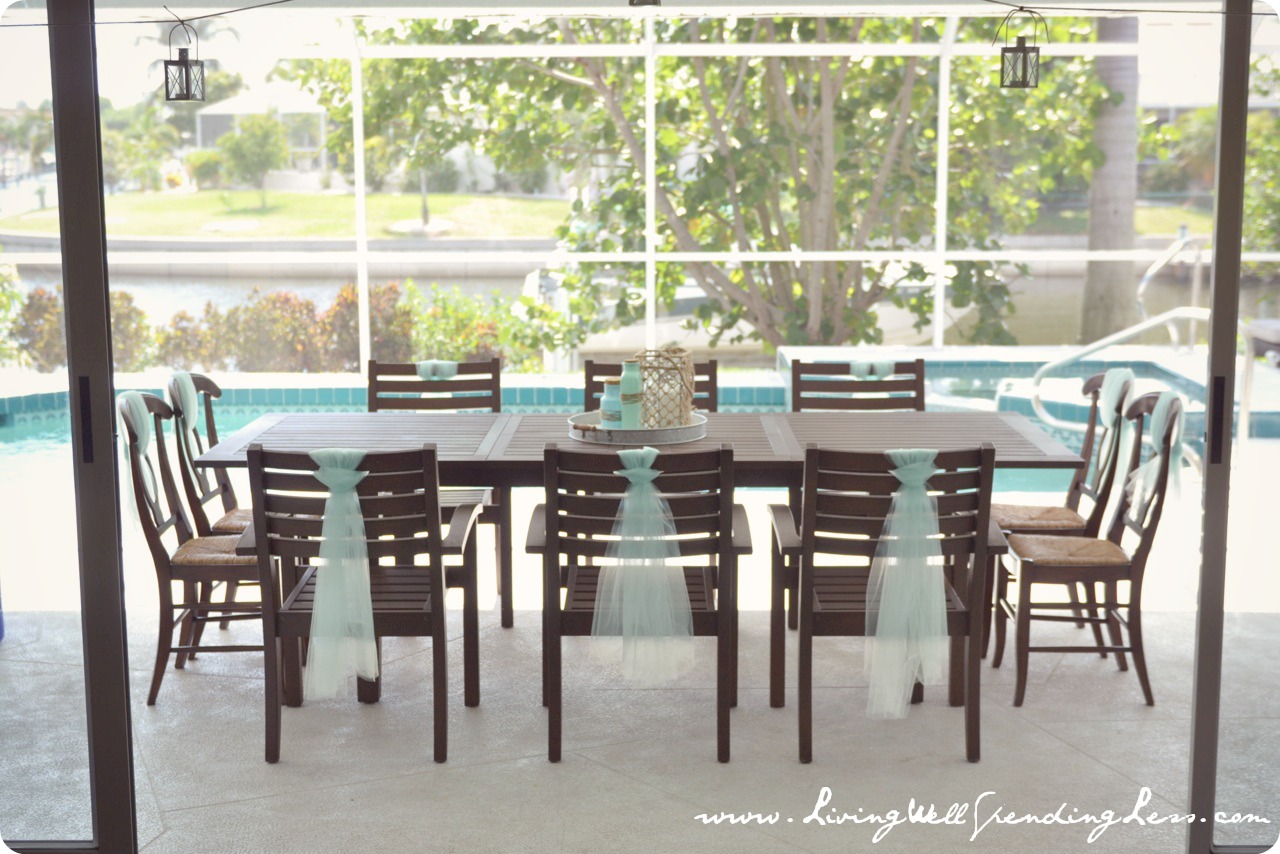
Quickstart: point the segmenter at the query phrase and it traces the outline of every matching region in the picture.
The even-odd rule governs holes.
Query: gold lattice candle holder
[[[636,358],[640,361],[643,386],[642,424],[647,429],[685,426],[691,422],[693,413],[694,371],[692,356],[688,350],[673,345],[656,350],[644,350],[637,353]]]

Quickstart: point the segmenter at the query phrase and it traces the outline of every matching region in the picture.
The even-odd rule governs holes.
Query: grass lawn
[[[1207,235],[1212,233],[1212,213],[1180,206],[1140,204],[1135,213],[1135,225],[1138,235],[1157,235],[1176,236],[1181,225],[1187,225],[1192,235]],[[1085,235],[1088,229],[1088,207],[1082,208],[1042,210],[1037,221],[1027,233],[1036,235]]]
[[[282,192],[268,192],[266,209],[261,208],[259,192],[210,190],[193,193],[123,193],[105,198],[108,235],[112,236],[169,237],[341,238],[354,236],[355,204],[353,196]],[[452,224],[440,237],[480,239],[497,238],[551,238],[569,212],[569,202],[562,199],[533,199],[480,195],[437,194],[428,197],[431,221]],[[413,195],[374,194],[368,196],[369,233],[371,238],[392,236],[389,227],[399,221],[420,219],[420,197]],[[56,207],[0,219],[0,230],[55,234],[59,228]]]

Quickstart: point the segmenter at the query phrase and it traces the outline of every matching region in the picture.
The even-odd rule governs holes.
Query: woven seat
[[[1003,531],[1020,530],[1038,530],[1060,532],[1075,530],[1084,531],[1086,519],[1070,508],[1059,506],[1019,505],[994,503],[990,506],[992,519]]]
[[[1089,538],[1046,535],[1012,535],[1008,539],[1010,549],[1023,560],[1063,566],[1126,565],[1130,558],[1121,547],[1107,540],[1098,540]]]
[[[256,566],[256,559],[251,555],[237,555],[235,551],[239,536],[212,536],[191,539],[181,544],[171,558],[171,562],[175,567],[184,566],[220,566],[233,565]]]
[[[248,508],[235,508],[211,524],[211,533],[216,534],[239,534],[244,532],[252,522],[252,510]]]

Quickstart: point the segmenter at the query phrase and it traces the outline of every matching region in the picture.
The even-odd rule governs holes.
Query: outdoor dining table
[[[436,444],[442,485],[490,487],[541,487],[544,448],[551,443],[610,452],[610,446],[585,444],[570,437],[566,414],[377,412],[373,413],[269,413],[231,434],[196,459],[196,465],[206,467],[246,467],[248,445],[255,443],[277,450],[308,451],[329,447],[351,447],[374,451]],[[708,413],[706,438],[669,447],[692,450],[714,448],[726,443],[733,445],[736,484],[746,487],[800,487],[805,448],[809,443],[836,450],[883,451],[898,448],[962,449],[987,441],[994,446],[996,468],[1080,468],[1084,459],[1022,415],[1005,412],[903,412]]]

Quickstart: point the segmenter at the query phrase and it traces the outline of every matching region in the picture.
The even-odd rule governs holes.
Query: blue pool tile
[[[250,403],[253,405],[268,405],[267,394],[267,389],[257,388],[258,389],[253,389],[250,398]]]
[[[318,401],[318,390],[314,388],[303,388],[299,390],[300,392],[300,403],[303,405],[315,405]]]
[[[278,388],[272,388],[267,390],[267,402],[269,405],[278,406],[283,405],[284,401],[284,389]]]
[[[552,392],[552,398],[550,402],[554,405],[563,406],[567,406],[570,402],[568,389],[564,387],[556,387],[549,390]]]
[[[350,388],[337,388],[332,391],[334,391],[334,403],[340,405],[350,405]]]
[[[302,403],[302,390],[297,388],[285,388],[283,396],[283,404],[287,406],[298,405]]]
[[[317,403],[320,405],[332,405],[334,402],[334,390],[331,388],[323,388],[317,390]]]

